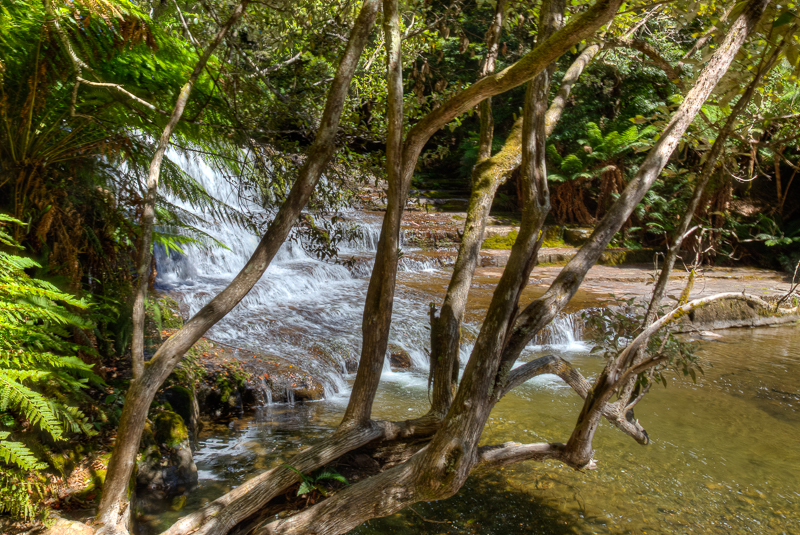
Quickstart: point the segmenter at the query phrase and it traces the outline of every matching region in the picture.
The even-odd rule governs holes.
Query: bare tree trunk
[[[386,154],[386,164],[388,188],[387,197],[387,210],[379,241],[377,254],[367,293],[362,323],[362,356],[349,403],[343,419],[342,426],[365,426],[370,423],[371,401],[362,397],[367,393],[376,389],[379,381],[387,348],[392,312],[395,278],[387,275],[387,271],[396,271],[400,246],[399,234],[400,228],[400,215],[403,210],[404,198],[401,202],[401,161],[403,121],[402,53],[397,0],[384,0],[384,29],[387,58],[388,102],[388,128]],[[382,258],[381,250],[385,250],[386,258]]]
[[[484,231],[486,216],[489,212],[494,194],[505,173],[497,164],[508,163],[506,155],[511,147],[519,145],[521,119],[514,126],[501,155],[490,165],[482,166],[483,162],[491,158],[494,125],[490,97],[480,102],[480,132],[477,163],[472,172],[472,189],[466,222],[456,263],[441,310],[437,313],[435,306],[431,306],[431,345],[429,383],[433,383],[432,400],[430,414],[441,419],[449,408],[456,389],[461,328],[465,304]],[[478,75],[482,78],[494,72],[505,10],[506,0],[498,0],[492,24],[487,32],[487,52]],[[483,175],[479,168],[495,179],[488,182],[481,180]],[[516,150],[512,153],[512,162],[516,154]]]
[[[770,0],[751,0],[733,24],[727,36],[701,73],[696,84],[688,94],[634,178],[604,219],[595,230],[589,243],[594,247],[583,247],[576,256],[565,268],[553,284],[569,291],[577,287],[568,277],[576,277],[579,285],[586,271],[575,273],[580,265],[599,254],[593,248],[611,238],[626,219],[660,172],[689,124],[722,76],[726,72],[742,44],[762,15]],[[590,466],[593,462],[593,437],[607,401],[619,385],[618,368],[611,367],[599,376],[590,396],[586,398],[575,428],[567,444],[567,458],[570,464]],[[534,315],[530,315],[523,320],[520,331],[538,323]],[[549,295],[553,287],[539,300],[557,303],[562,300]]]
[[[333,154],[335,137],[350,82],[380,7],[380,0],[365,0],[332,84],[317,136],[308,152],[306,160],[289,195],[246,265],[228,286],[214,298],[159,348],[139,379],[131,382],[121,416],[114,449],[109,465],[98,515],[98,521],[113,530],[119,516],[127,506],[126,491],[133,469],[149,407],[156,392],[189,348],[212,326],[228,313],[250,290],[265,272],[272,259],[286,238]]]
[[[241,0],[227,21],[220,29],[209,44],[198,62],[188,80],[181,89],[172,113],[161,135],[149,169],[141,226],[141,242],[139,254],[139,266],[137,270],[138,286],[133,305],[132,314],[133,329],[132,342],[132,371],[134,380],[141,378],[144,367],[144,335],[145,305],[152,259],[153,233],[155,222],[155,205],[162,161],[172,134],[181,118],[194,86],[212,54],[228,33],[231,28],[244,13],[250,0]]]
[[[497,0],[495,11],[492,23],[487,31],[486,40],[487,51],[478,76],[482,78],[489,74],[494,73],[499,50],[499,43],[507,0]],[[480,121],[480,128],[477,163],[479,163],[491,156],[494,126],[491,102],[491,96],[480,103],[479,107]]]
[[[359,367],[345,418],[346,425],[368,425],[375,394],[378,386],[387,344],[397,267],[400,225],[410,183],[420,152],[430,137],[455,117],[467,111],[486,98],[517,86],[539,73],[575,44],[591,36],[594,31],[612,18],[621,0],[601,0],[584,12],[574,18],[560,31],[556,32],[519,61],[501,72],[486,77],[456,95],[420,120],[407,134],[403,148],[401,177],[396,198],[389,198],[365,305],[363,343]]]

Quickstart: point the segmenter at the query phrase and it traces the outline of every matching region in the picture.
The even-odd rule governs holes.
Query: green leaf
[[[777,17],[773,23],[773,28],[777,28],[785,25],[791,22],[797,16],[791,12],[787,10],[782,13],[779,17]]]

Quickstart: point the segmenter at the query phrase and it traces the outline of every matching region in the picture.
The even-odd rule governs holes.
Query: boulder
[[[192,456],[188,430],[181,415],[170,411],[162,411],[153,418],[153,425],[146,427],[142,440],[144,451],[137,467],[136,481],[138,486],[161,491],[168,495],[180,494],[197,486],[198,477],[197,469]]]
[[[324,398],[324,388],[322,384],[314,380],[309,380],[299,384],[293,388],[294,396],[295,401],[312,401],[319,400]]]
[[[564,239],[569,245],[579,246],[584,244],[589,238],[593,232],[593,228],[566,228],[564,231]]]
[[[413,366],[413,362],[408,352],[404,349],[396,345],[392,345],[389,347],[390,355],[390,365],[393,371],[405,371],[411,369]]]

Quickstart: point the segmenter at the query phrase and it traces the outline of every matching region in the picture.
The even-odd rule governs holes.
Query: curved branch
[[[524,364],[512,370],[509,374],[505,384],[499,396],[500,398],[504,396],[513,389],[534,377],[546,374],[550,374],[557,375],[583,398],[585,398],[592,385],[567,361],[562,358],[551,355],[547,355]]]
[[[574,390],[584,401],[589,394],[592,387],[588,380],[566,360],[552,355],[548,355],[531,361],[512,370],[509,375],[499,397],[503,397],[514,388],[536,376],[547,374],[553,374],[558,376]],[[617,405],[606,403],[602,410],[603,416],[620,430],[635,439],[639,444],[646,445],[650,443],[649,435],[638,421],[627,418],[623,411],[619,410]]]

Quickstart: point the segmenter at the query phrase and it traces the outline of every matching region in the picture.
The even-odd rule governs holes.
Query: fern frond
[[[52,436],[54,440],[62,439],[63,429],[52,403],[39,393],[16,381],[11,375],[4,373],[6,370],[0,370],[0,413],[10,409],[23,415],[33,426],[37,426]]]
[[[39,461],[28,448],[24,443],[7,440],[10,434],[9,432],[4,432],[0,431],[0,459],[6,463],[16,465],[20,470],[27,471],[40,470],[46,468],[47,464]]]

